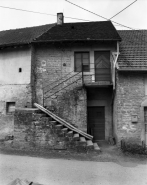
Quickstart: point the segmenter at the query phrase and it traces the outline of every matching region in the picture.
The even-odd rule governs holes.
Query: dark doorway
[[[93,135],[94,138],[92,138],[96,141],[97,140],[105,140],[105,107],[88,107],[88,133],[92,135]]]

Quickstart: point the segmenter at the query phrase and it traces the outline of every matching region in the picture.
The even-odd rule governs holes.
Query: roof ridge
[[[11,31],[24,29],[35,28],[49,25],[55,24],[57,23],[50,23],[52,24],[47,24],[35,26],[27,27],[18,28],[14,29],[2,30],[0,32],[7,31]],[[66,24],[76,24],[74,23],[78,24],[87,23],[91,23],[102,22],[100,23],[105,22],[110,22],[108,21],[89,21],[85,22],[77,22],[63,23]]]
[[[51,25],[53,26],[49,28],[44,32],[36,37],[37,38],[35,38],[31,41],[34,41],[41,36],[47,32],[51,29],[52,29],[52,27],[53,27],[57,24],[55,23],[54,23]]]
[[[57,24],[55,23],[50,23],[52,24],[47,24],[35,26],[27,27],[18,28],[14,29],[2,30],[0,32],[11,31],[19,30],[24,29],[30,29],[28,28],[32,29],[30,28],[36,28],[40,27],[47,26],[54,24]]]
[[[121,38],[118,33],[111,21],[97,21],[93,22],[83,22],[83,25],[81,22],[75,23],[65,23],[61,25],[57,25],[53,27],[48,31],[43,34],[34,41],[36,41],[45,42],[51,41],[55,41],[76,40],[117,40],[121,40]]]

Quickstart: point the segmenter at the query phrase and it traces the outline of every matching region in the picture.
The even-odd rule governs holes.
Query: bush
[[[140,154],[147,155],[147,149],[144,147],[140,145],[132,143],[126,143],[123,139],[121,142],[121,148],[124,153],[127,152],[131,153],[132,154]]]

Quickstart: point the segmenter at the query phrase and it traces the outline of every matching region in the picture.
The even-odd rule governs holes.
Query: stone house
[[[11,41],[12,34],[10,30],[3,33],[10,34],[10,39],[8,42],[3,35],[1,38],[5,39],[1,45],[0,58],[0,65],[3,72],[1,78],[1,94],[0,98],[1,106],[1,120],[6,119],[9,115],[13,111],[14,105],[17,107],[32,107],[35,102],[43,106],[79,129],[93,136],[93,141],[106,140],[115,140],[118,144],[122,139],[131,140],[136,143],[147,145],[147,138],[145,129],[147,105],[146,94],[147,96],[147,79],[146,75],[147,65],[147,49],[146,38],[147,32],[143,30],[139,31],[133,31],[125,30],[117,31],[110,21],[78,23],[63,23],[63,19],[58,19],[57,24],[16,30],[16,37],[18,40]],[[28,41],[29,29],[33,31]],[[24,35],[17,38],[19,32]],[[15,35],[13,32],[13,39]]]
[[[147,145],[147,130],[146,117],[147,87],[147,79],[146,75],[147,67],[147,30],[119,30],[118,32],[122,40],[120,44],[120,54],[118,60],[118,65],[116,71],[116,88],[114,100],[113,104],[113,109],[114,128],[114,132],[118,139],[121,138],[125,138],[126,140],[130,140],[136,143],[141,143],[139,144]]]
[[[13,112],[15,111],[15,107],[32,107],[32,84],[31,73],[32,49],[31,42],[37,37],[41,35],[53,26],[53,24],[49,24],[51,25],[47,25],[29,28],[25,28],[13,30],[0,31],[0,131],[1,135],[5,135],[13,131],[14,123],[14,119]]]

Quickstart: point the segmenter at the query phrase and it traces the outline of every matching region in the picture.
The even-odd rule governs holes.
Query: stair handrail
[[[34,106],[38,108],[39,109],[44,112],[55,120],[65,126],[73,131],[78,133],[88,139],[92,140],[93,138],[94,137],[88,134],[73,126],[69,123],[64,120],[56,115],[50,111],[46,109],[42,106],[36,103],[34,103]]]
[[[54,86],[50,89],[43,93],[45,94],[50,91],[54,89],[56,87],[70,79],[75,76],[79,74],[80,73],[82,72],[79,72],[70,77],[66,79],[58,84]]]
[[[73,70],[73,71],[70,72],[65,75],[61,79],[59,79],[43,87],[43,89],[63,79],[70,74],[76,71]],[[80,66],[77,69],[80,69]],[[45,81],[47,81],[46,79]],[[79,73],[81,73],[79,72]],[[81,71],[82,72],[82,71]],[[77,72],[76,72],[77,73]],[[67,78],[68,79],[68,78]]]
[[[44,98],[44,100],[50,98],[50,97],[64,89],[77,81],[83,77],[81,77],[77,79],[71,83],[61,89],[57,91],[51,95],[47,97]]]
[[[74,70],[70,72],[65,75],[61,78],[47,85],[43,87],[43,89],[59,81],[63,79],[70,74],[74,72]],[[47,81],[46,79],[45,81]]]

